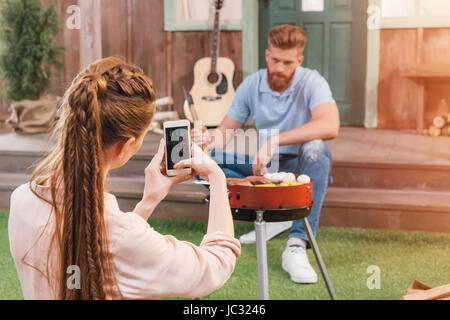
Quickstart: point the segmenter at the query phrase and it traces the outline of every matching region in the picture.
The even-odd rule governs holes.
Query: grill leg
[[[306,217],[302,219],[302,220],[304,228],[306,231],[315,255],[316,259],[318,263],[323,277],[326,283],[327,288],[329,293],[332,300],[336,300],[337,299],[326,269],[325,265],[323,261],[312,231],[310,227],[309,223]]]
[[[259,300],[269,300],[268,279],[267,253],[266,242],[266,222],[262,220],[262,216],[261,219],[257,219],[255,222],[256,244],[257,255],[258,271],[258,282]]]

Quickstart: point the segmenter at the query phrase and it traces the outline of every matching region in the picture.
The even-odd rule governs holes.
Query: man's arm
[[[261,175],[279,146],[301,144],[305,142],[319,139],[324,140],[330,140],[335,138],[338,136],[340,125],[339,114],[338,109],[335,103],[323,103],[315,107],[312,112],[312,120],[298,128],[283,132],[270,138],[266,142],[259,150],[252,165],[252,168],[255,175]]]
[[[232,136],[230,132],[242,127],[243,123],[237,121],[226,115],[219,126],[213,130],[209,133],[210,139],[209,137],[208,150],[219,149],[225,149],[226,146],[229,140]],[[228,130],[228,135],[226,134]]]
[[[276,138],[278,141],[278,145],[282,146],[287,145],[301,144],[305,142],[319,139],[324,140],[330,140],[335,138],[339,135],[340,122],[338,109],[335,103],[324,103],[316,106],[312,112],[312,120],[301,127],[280,133]]]

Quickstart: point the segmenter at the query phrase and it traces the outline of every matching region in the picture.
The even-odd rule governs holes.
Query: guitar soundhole
[[[217,83],[217,82],[219,79],[219,74],[214,72],[212,72],[208,75],[207,79],[209,83],[213,84]]]

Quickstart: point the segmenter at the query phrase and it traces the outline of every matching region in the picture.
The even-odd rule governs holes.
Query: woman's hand
[[[210,158],[208,154],[203,151],[197,144],[192,143],[192,158],[190,159],[181,161],[174,166],[174,168],[181,169],[184,167],[188,167],[192,168],[192,174],[196,175],[200,175],[204,178],[210,181],[210,190],[209,213],[207,233],[209,234],[219,231],[234,237],[234,226],[227,192],[226,177],[222,170],[215,161]]]
[[[221,176],[225,177],[221,169],[214,160],[211,159],[208,154],[203,151],[196,143],[192,143],[191,147],[192,153],[192,157],[189,159],[183,160],[174,165],[174,169],[181,169],[185,167],[189,167],[192,168],[192,175],[201,175],[204,179],[208,180],[213,176]]]
[[[140,215],[146,220],[148,219],[155,208],[167,195],[169,191],[174,185],[192,178],[193,174],[182,174],[171,177],[165,176],[165,166],[162,162],[164,158],[165,150],[165,143],[164,139],[161,139],[158,151],[154,156],[150,163],[145,170],[145,184],[142,201],[137,205],[134,211]]]

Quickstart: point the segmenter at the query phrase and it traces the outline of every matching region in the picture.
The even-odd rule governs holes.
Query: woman
[[[168,177],[164,174],[164,140],[160,142],[158,152],[145,170],[145,186],[142,199],[132,212],[120,212],[115,196],[104,191],[109,170],[123,166],[140,148],[155,111],[155,93],[151,82],[138,67],[126,64],[119,59],[111,57],[93,63],[76,76],[63,98],[61,117],[56,128],[60,139],[54,150],[37,166],[28,183],[18,187],[12,194],[9,222],[10,247],[26,299],[154,299],[173,296],[198,297],[206,295],[223,285],[232,273],[241,248],[234,234],[232,218],[227,196],[225,176],[217,165],[196,144],[192,146],[192,158],[178,163],[176,168],[189,167],[193,169],[191,175]],[[164,198],[172,186],[197,174],[207,178],[211,184],[211,193],[208,229],[200,246],[159,234],[147,222],[154,209]]]

